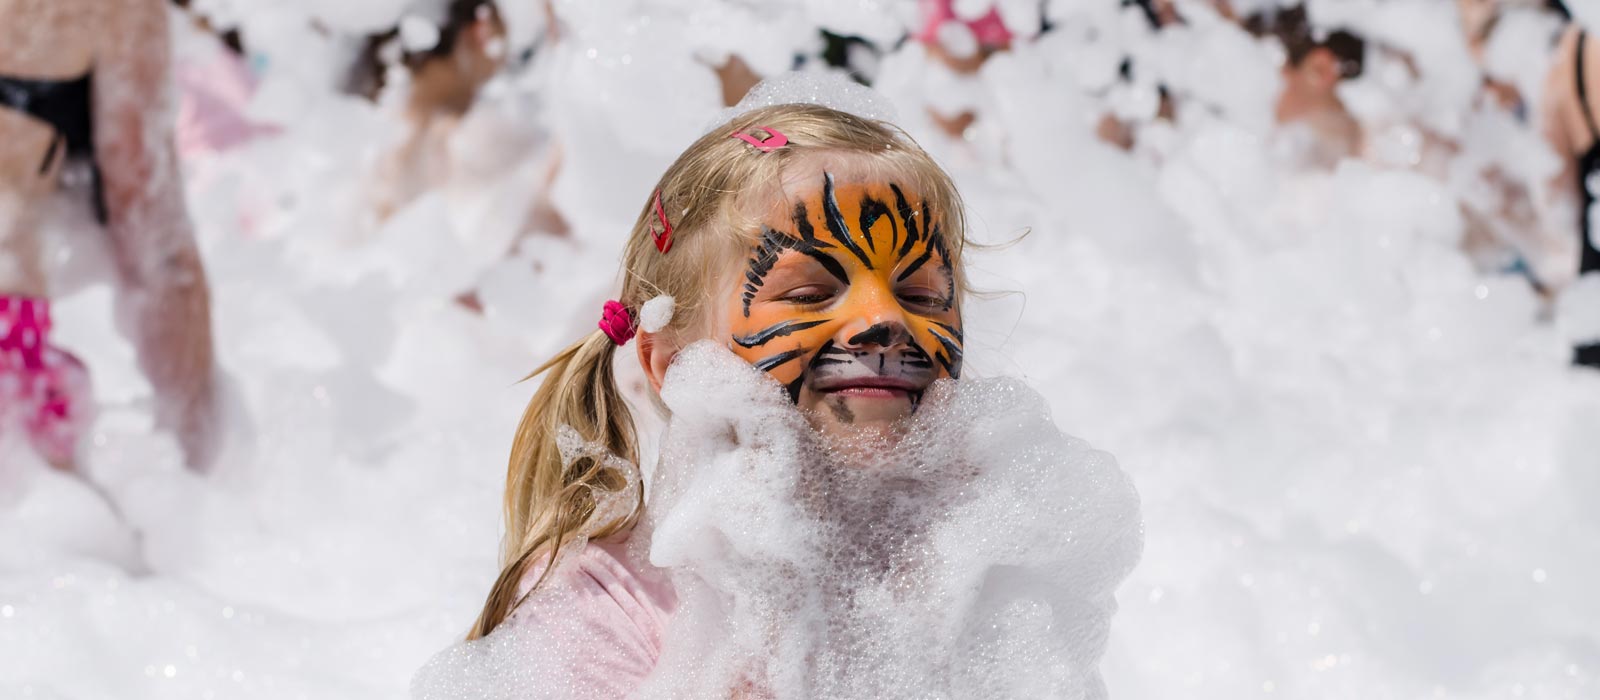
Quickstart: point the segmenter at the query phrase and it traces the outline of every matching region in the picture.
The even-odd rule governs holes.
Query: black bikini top
[[[91,112],[91,72],[78,78],[67,80],[37,80],[0,75],[0,105],[26,114],[49,124],[57,133],[41,165],[41,173],[47,171],[63,146],[68,156],[91,156],[93,150]]]
[[[93,164],[92,71],[77,78],[65,80],[40,80],[0,75],[0,107],[12,109],[49,124],[57,132],[39,167],[40,175],[47,173],[63,151],[68,158],[84,158]],[[106,215],[98,169],[93,168],[94,204],[97,217],[103,224]]]

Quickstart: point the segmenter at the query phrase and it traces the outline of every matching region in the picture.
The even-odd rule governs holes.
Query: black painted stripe
[[[955,292],[955,278],[950,263],[950,258],[941,229],[937,224],[932,230],[931,243],[938,251],[941,261],[941,266],[945,273],[946,285],[946,294],[943,309],[947,311],[951,309],[956,299]]]
[[[920,236],[918,227],[915,220],[914,211],[907,201],[901,189],[895,183],[889,185],[895,196],[897,209],[906,231],[906,236],[898,251],[898,256],[903,258],[908,254]]]
[[[870,250],[876,253],[876,246],[871,230],[878,220],[886,218],[891,222],[891,230],[895,232],[891,240],[898,239],[897,231],[898,225],[888,207],[882,202],[872,197],[864,195],[860,207],[859,226]],[[891,250],[894,244],[891,242]]]
[[[842,284],[849,286],[848,276],[842,264],[830,255],[821,251],[811,250],[800,251],[815,260],[828,272]]]
[[[805,352],[803,348],[796,348],[761,360],[754,363],[754,367],[761,371],[769,371],[788,362],[793,360],[801,355]]]
[[[847,342],[852,346],[857,346],[865,344],[872,344],[882,347],[890,345],[896,336],[896,326],[886,323],[878,323],[852,336]]]
[[[823,243],[816,240],[814,229],[809,218],[809,214],[804,202],[797,202],[794,209],[792,216],[801,239],[808,242],[819,243]]]
[[[959,362],[963,356],[963,351],[961,345],[954,340],[946,337],[937,332],[930,331],[930,333],[940,344],[952,359]]]
[[[874,268],[866,253],[854,240],[839,209],[835,192],[834,179],[831,173],[824,171],[824,198],[823,202],[826,224],[830,232],[839,243],[857,257],[869,270]]]
[[[945,350],[935,355],[935,357],[952,378],[959,378],[963,361],[964,354],[960,346],[954,341],[935,332],[929,331]]]
[[[911,263],[911,265],[904,270],[897,276],[896,281],[901,282],[913,274],[930,259],[934,251],[933,247],[929,247],[924,249],[923,253]]]
[[[817,262],[843,285],[849,285],[848,275],[843,266],[835,258],[819,249],[827,246],[825,242],[814,238],[810,240],[797,239],[785,233],[764,226],[762,239],[753,253],[746,274],[746,283],[741,297],[744,316],[748,318],[751,304],[784,250],[793,250],[806,255]]]
[[[777,261],[782,250],[793,247],[799,243],[787,234],[763,226],[761,239],[752,255],[746,275],[747,283],[741,297],[744,317],[748,317],[752,301],[764,282],[765,278]]]
[[[763,345],[774,338],[786,336],[792,333],[821,325],[830,319],[809,321],[786,321],[769,327],[747,336],[741,337],[736,335],[732,338],[735,343],[742,347],[751,348]]]
[[[957,340],[964,344],[964,335],[961,329],[955,327],[949,324],[936,321],[932,321],[933,324],[944,330]]]
[[[915,337],[907,340],[909,359],[923,362],[928,364],[932,364],[931,356],[916,342]]]

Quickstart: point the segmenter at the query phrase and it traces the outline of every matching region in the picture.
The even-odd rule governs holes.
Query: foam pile
[[[662,657],[637,698],[719,697],[736,688],[770,698],[1100,698],[1105,692],[1097,666],[1106,646],[1116,587],[1138,559],[1142,541],[1137,495],[1111,457],[1057,431],[1041,397],[1016,381],[971,379],[937,384],[897,438],[820,439],[775,383],[726,350],[706,341],[683,351],[670,369],[662,395],[672,414],[643,527],[627,542],[636,567],[648,575],[669,577],[680,601],[662,642]],[[490,636],[439,655],[419,676],[415,695],[426,700],[462,697],[580,697],[571,673],[593,632],[574,623],[572,590],[556,585],[536,592],[519,614],[539,623],[504,626]]]
[[[723,349],[706,342],[684,351],[671,368],[662,398],[673,411],[648,511],[651,563],[668,568],[681,599],[659,668],[643,697],[712,697],[731,687],[753,687],[778,698],[913,697],[1070,698],[1103,696],[1096,662],[1105,648],[1115,588],[1137,560],[1141,544],[1137,495],[1111,457],[1057,431],[1040,396],[1016,381],[975,379],[937,384],[901,437],[823,444],[771,381]]]

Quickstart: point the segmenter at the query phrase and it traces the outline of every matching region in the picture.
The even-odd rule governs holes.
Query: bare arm
[[[158,426],[174,431],[192,468],[205,468],[213,456],[216,391],[208,284],[186,210],[174,140],[166,8],[162,0],[118,0],[107,27],[83,29],[105,33],[94,64],[94,117],[96,158],[102,174],[110,240],[121,283],[117,310],[136,346],[140,365],[155,389]]]
[[[1536,116],[1543,136],[1559,160],[1560,167],[1549,179],[1539,185],[1534,200],[1538,223],[1532,241],[1520,246],[1534,273],[1548,292],[1557,291],[1573,280],[1577,271],[1579,232],[1585,212],[1580,211],[1581,196],[1577,155],[1586,144],[1575,143],[1572,131],[1573,117],[1581,118],[1581,107],[1577,102],[1573,65],[1577,33],[1569,30],[1554,53],[1538,103]]]

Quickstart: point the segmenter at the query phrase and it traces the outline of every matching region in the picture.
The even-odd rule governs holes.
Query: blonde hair
[[[908,135],[894,125],[811,104],[786,104],[750,110],[698,139],[670,166],[639,213],[624,251],[621,303],[636,316],[642,303],[662,294],[675,298],[673,318],[662,337],[687,337],[707,325],[726,266],[707,262],[742,260],[756,242],[758,207],[782,194],[784,166],[795,159],[823,155],[849,158],[882,172],[890,172],[920,193],[940,219],[958,296],[967,288],[960,261],[966,240],[964,211],[952,180]],[[580,534],[599,540],[632,529],[643,512],[643,492],[626,516],[597,512],[597,497],[626,488],[629,479],[593,458],[578,458],[569,468],[556,445],[562,425],[628,462],[638,464],[638,441],[630,412],[616,386],[612,366],[617,345],[598,329],[538,367],[529,377],[546,375],[522,416],[511,451],[504,504],[506,525],[501,572],[468,639],[484,637],[509,616],[521,599],[517,594],[523,577],[539,562],[553,562]],[[751,133],[759,137],[764,126],[785,134],[789,145],[765,154],[731,134]],[[670,253],[659,253],[652,233],[661,233],[655,205],[657,195],[672,229]],[[549,565],[533,586],[535,591],[555,567]]]

